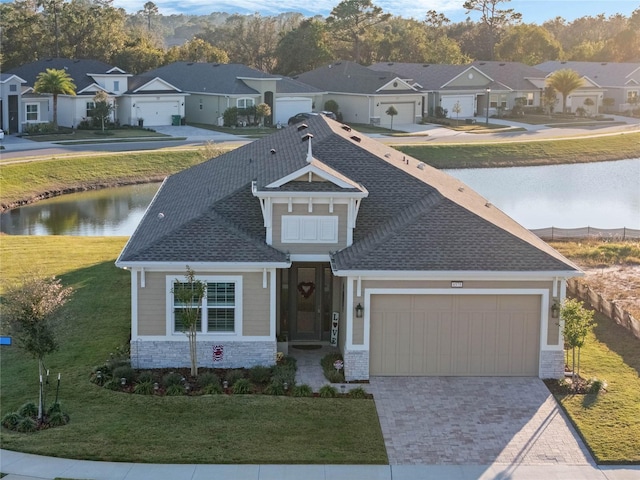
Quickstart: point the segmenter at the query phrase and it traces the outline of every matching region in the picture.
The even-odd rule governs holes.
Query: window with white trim
[[[93,115],[93,111],[95,108],[95,102],[91,101],[87,101],[86,104],[86,117],[92,117]]]
[[[338,243],[338,216],[308,216],[286,215],[282,217],[281,243]]]
[[[26,104],[26,121],[39,121],[39,106],[36,102],[32,104]]]
[[[252,98],[240,98],[238,99],[237,100],[237,108],[239,109],[243,109],[251,107],[255,105],[255,100]]]
[[[114,80],[114,86],[113,90],[114,92],[118,92],[120,89],[120,81],[116,80]]]
[[[209,334],[231,334],[240,332],[242,309],[242,277],[238,276],[227,277],[213,276],[196,276],[196,279],[206,283],[206,295],[202,300],[197,326],[198,333]],[[181,318],[181,312],[188,306],[174,297],[173,292],[180,282],[172,277],[168,282],[170,301],[170,330],[174,333],[184,333],[184,328]]]
[[[627,103],[633,103],[631,104],[638,102],[639,92],[638,90],[631,90],[627,91]]]
[[[530,106],[534,105],[534,93],[530,92],[528,92],[527,95],[527,105]]]

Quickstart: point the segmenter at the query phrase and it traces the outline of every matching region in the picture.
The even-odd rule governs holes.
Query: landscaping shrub
[[[177,372],[171,372],[163,376],[162,383],[167,389],[173,385],[177,385],[181,386],[182,380],[183,378],[181,374]]]
[[[223,393],[223,391],[222,386],[218,383],[211,383],[209,384],[208,384],[202,388],[202,392],[209,395],[214,394],[219,394]]]
[[[239,111],[237,107],[230,107],[224,111],[223,115],[224,127],[228,127],[237,125]]]
[[[249,371],[249,379],[254,383],[259,385],[263,385],[269,382],[272,373],[270,367],[260,366],[253,366]]]
[[[273,370],[272,381],[278,381],[283,384],[286,383],[292,388],[295,384],[295,377],[296,373],[295,369],[290,366],[278,365]]]
[[[36,417],[38,413],[38,408],[34,402],[27,402],[21,406],[18,412],[19,415],[23,417]]]
[[[592,394],[597,394],[601,392],[605,387],[606,389],[606,382],[594,378],[590,380],[587,393]]]
[[[320,388],[319,392],[319,396],[322,398],[334,398],[336,397],[338,393],[336,388],[330,385],[325,385]]]
[[[220,386],[220,382],[219,378],[215,373],[211,372],[204,372],[199,375],[197,379],[197,384],[200,388],[204,389],[211,385],[215,385]]]
[[[294,357],[290,356],[286,356],[279,362],[278,366],[288,367],[297,370],[297,361]]]
[[[16,429],[18,432],[25,433],[35,432],[37,428],[37,425],[35,420],[29,417],[22,417],[16,426]]]
[[[146,380],[148,381],[144,381],[137,383],[134,387],[134,393],[142,395],[149,395],[153,394],[154,390],[154,386],[152,381],[150,380]]]
[[[292,391],[292,395],[295,397],[309,397],[313,396],[313,392],[312,388],[308,385],[307,384],[303,384],[301,385],[295,386]]]
[[[232,390],[234,394],[247,394],[251,393],[251,383],[248,379],[244,378],[240,378],[242,379],[237,379],[233,385]]]
[[[151,371],[144,371],[140,373],[139,373],[137,379],[138,383],[142,383],[149,382],[153,383],[154,381],[154,377]]]
[[[103,386],[104,388],[115,391],[121,389],[121,387],[120,380],[110,379],[105,382]]]
[[[11,430],[15,430],[20,422],[23,418],[18,412],[12,412],[5,415],[2,419],[1,424],[6,428]]]
[[[282,382],[274,378],[266,388],[265,387],[264,393],[268,395],[281,396],[285,394],[285,390],[283,382]]]
[[[52,427],[62,426],[67,424],[69,422],[69,418],[67,415],[60,411],[56,411],[49,416],[48,420],[48,424]]]
[[[228,383],[231,388],[235,383],[237,381],[245,377],[244,371],[240,369],[231,369],[226,372],[225,379]]]
[[[128,365],[123,365],[115,368],[112,375],[114,381],[119,381],[123,378],[125,379],[127,384],[133,383],[135,377],[135,373],[133,369]]]
[[[321,365],[326,379],[333,383],[344,383],[345,381],[344,372],[343,368],[339,370],[335,368],[335,362],[343,362],[343,356],[339,353],[332,353],[324,356],[321,360]]]
[[[366,398],[367,394],[367,392],[361,387],[356,387],[349,392],[349,397],[357,399],[361,399]]]
[[[180,384],[172,384],[167,387],[166,394],[168,396],[177,396],[184,395],[185,393],[185,388]]]

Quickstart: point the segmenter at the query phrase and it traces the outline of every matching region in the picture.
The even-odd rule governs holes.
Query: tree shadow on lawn
[[[640,375],[640,339],[638,339],[628,330],[603,315],[596,313],[595,319],[598,325],[593,330],[597,340],[605,345],[612,351],[621,356],[625,364],[632,368]]]

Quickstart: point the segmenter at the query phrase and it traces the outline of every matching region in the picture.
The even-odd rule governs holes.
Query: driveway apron
[[[542,381],[536,378],[460,377],[372,377],[368,388],[374,396],[389,459],[390,465],[427,464],[447,464],[454,465],[477,464],[483,465],[494,464],[541,465],[546,464],[585,465],[594,464],[591,456]]]

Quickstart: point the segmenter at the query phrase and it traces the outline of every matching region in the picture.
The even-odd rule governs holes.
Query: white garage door
[[[144,126],[155,126],[172,125],[172,115],[176,115],[180,114],[177,101],[163,102],[164,101],[151,102],[142,102],[136,101],[136,113],[139,118],[144,118]]]
[[[276,105],[274,119],[276,125],[279,121],[282,125],[287,125],[289,118],[299,113],[312,112],[312,98],[288,97],[276,98]]]
[[[370,336],[370,375],[441,376],[538,376],[540,316],[540,295],[388,295],[371,295]]]
[[[453,96],[443,96],[441,100],[441,105],[443,109],[447,109],[448,113],[448,117],[453,119],[460,118],[468,118],[474,116],[474,95],[455,95]],[[455,114],[454,110],[457,102],[460,107],[460,112]]]
[[[393,105],[399,114],[393,117],[393,125],[408,124],[415,124],[415,105],[413,102],[407,103],[383,103],[380,104],[380,126],[389,127],[391,126],[391,117],[385,113],[390,106]]]

